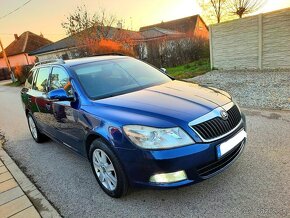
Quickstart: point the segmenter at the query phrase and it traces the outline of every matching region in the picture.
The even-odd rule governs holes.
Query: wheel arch
[[[111,143],[103,136],[95,132],[92,133],[89,133],[86,138],[85,143],[85,152],[87,153],[85,153],[88,159],[90,160],[90,156],[89,154],[90,150],[90,146],[94,140],[100,139],[105,142],[105,144],[111,145]]]

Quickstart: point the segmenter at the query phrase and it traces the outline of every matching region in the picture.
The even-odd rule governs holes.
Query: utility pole
[[[8,59],[4,48],[3,47],[1,40],[0,38],[0,46],[2,50],[2,53],[8,68],[12,82],[15,82],[15,78],[14,74],[10,65],[9,59]]]

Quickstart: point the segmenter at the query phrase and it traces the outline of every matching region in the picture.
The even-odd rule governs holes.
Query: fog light
[[[161,183],[169,183],[181,181],[187,179],[187,176],[185,172],[183,171],[176,171],[178,172],[168,173],[157,174],[150,177],[150,182]]]

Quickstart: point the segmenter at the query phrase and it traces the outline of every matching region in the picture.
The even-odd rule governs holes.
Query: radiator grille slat
[[[241,120],[241,115],[236,105],[235,105],[227,111],[228,113],[228,119],[224,120],[220,117],[216,117],[212,119],[196,125],[190,126],[194,129],[200,134],[202,138],[208,140],[216,138],[225,134],[229,132],[237,126]]]
[[[204,125],[201,125],[197,127],[197,131],[201,132],[201,133],[207,137],[210,137],[210,134],[209,136],[206,130],[203,126]]]

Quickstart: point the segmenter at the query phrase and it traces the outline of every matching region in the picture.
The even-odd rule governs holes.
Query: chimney
[[[118,29],[122,29],[122,23],[119,21],[118,20],[117,27]]]
[[[15,40],[18,40],[19,38],[17,34],[14,34]]]

